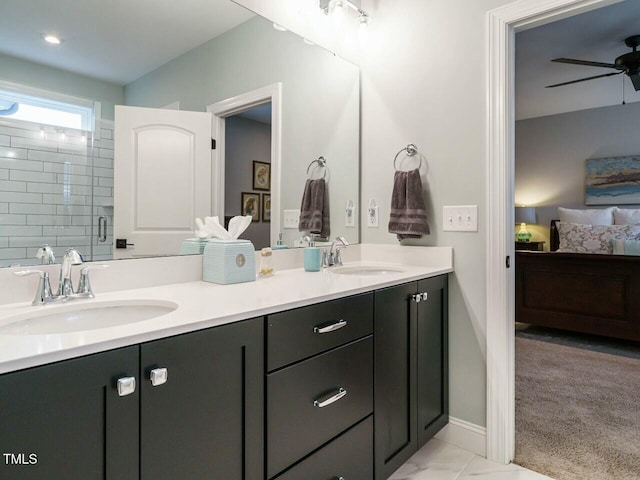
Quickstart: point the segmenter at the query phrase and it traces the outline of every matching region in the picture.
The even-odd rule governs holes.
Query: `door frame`
[[[506,257],[514,259],[514,181],[515,157],[515,33],[622,1],[618,0],[519,0],[488,12],[486,49],[487,73],[487,134],[486,157],[487,181],[487,245],[486,249],[487,289],[486,297],[487,379],[487,427],[486,450],[488,459],[505,464],[513,461],[515,449],[515,268],[505,268]]]
[[[270,102],[272,106],[271,141],[271,208],[270,245],[276,245],[280,230],[281,179],[282,161],[281,157],[282,143],[282,83],[276,83],[248,92],[247,92],[207,106],[206,111],[213,114],[212,129],[212,136],[217,142],[216,149],[212,150],[213,170],[214,174],[212,184],[215,193],[212,193],[212,214],[224,219],[225,189],[225,138],[226,118],[250,109]]]

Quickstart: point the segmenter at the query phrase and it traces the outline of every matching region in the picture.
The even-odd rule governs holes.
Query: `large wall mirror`
[[[0,11],[0,266],[37,264],[49,260],[37,257],[47,243],[59,258],[70,245],[76,247],[88,261],[190,253],[182,241],[193,237],[196,216],[217,215],[221,219],[242,214],[253,214],[253,223],[242,237],[251,239],[257,248],[275,244],[279,238],[290,247],[301,245],[296,221],[307,179],[325,178],[328,193],[321,205],[330,212],[330,239],[341,234],[351,242],[359,242],[359,76],[358,67],[228,0],[184,0],[180,2],[88,0],[25,0],[1,3]],[[60,44],[49,44],[44,36],[59,35]],[[154,137],[149,131],[161,125],[165,132]],[[184,161],[180,148],[189,153]],[[196,160],[197,150],[205,156]]]

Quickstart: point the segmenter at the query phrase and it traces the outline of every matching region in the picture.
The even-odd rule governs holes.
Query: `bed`
[[[590,254],[556,252],[559,242],[555,219],[551,225],[550,252],[516,251],[516,318],[519,322],[636,341],[640,341],[640,256]]]

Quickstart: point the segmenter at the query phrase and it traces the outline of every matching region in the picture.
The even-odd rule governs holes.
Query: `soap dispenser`
[[[321,249],[315,246],[315,235],[311,233],[311,237],[309,240],[308,246],[304,248],[304,267],[305,271],[311,272],[315,272],[320,271],[321,267]]]
[[[282,239],[283,235],[282,233],[279,233],[279,238],[277,241],[276,245],[275,245],[271,248],[275,250],[280,249],[287,249],[288,247],[288,245],[284,244]]]

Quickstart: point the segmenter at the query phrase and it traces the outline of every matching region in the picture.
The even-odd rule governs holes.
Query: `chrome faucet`
[[[336,265],[342,265],[341,251],[342,247],[346,247],[349,246],[349,242],[342,236],[338,236],[332,243],[329,251],[327,253],[326,249],[323,254],[323,267],[326,268]],[[338,245],[340,242],[341,246]]]
[[[74,292],[71,277],[72,265],[80,265],[83,263],[83,259],[79,252],[75,248],[71,247],[66,251],[61,265],[58,286],[57,297],[70,297]]]
[[[36,258],[40,259],[43,265],[48,264],[55,264],[55,255],[53,249],[47,244],[45,244],[39,248],[36,254]]]
[[[72,265],[83,265],[83,259],[80,253],[74,248],[69,248],[64,255],[60,270],[59,283],[57,293],[54,295],[51,288],[48,271],[36,269],[30,269],[13,272],[15,276],[24,276],[38,274],[40,278],[35,297],[32,303],[34,305],[41,305],[74,299],[87,298],[94,298],[89,279],[89,271],[98,268],[107,268],[109,265],[95,265],[84,267],[81,271],[80,280],[77,291],[74,291],[71,277]]]

